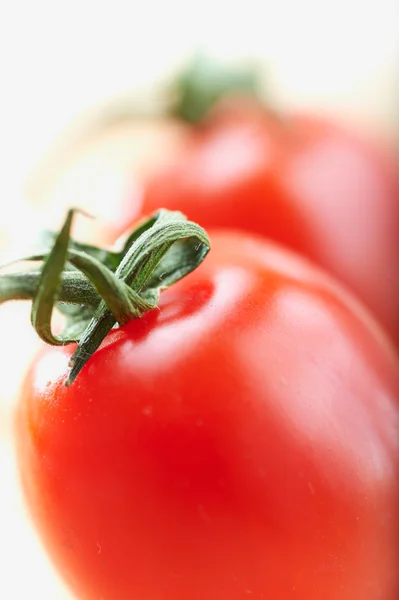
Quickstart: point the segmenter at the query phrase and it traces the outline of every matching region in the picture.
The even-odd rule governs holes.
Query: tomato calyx
[[[258,70],[255,65],[250,65],[245,68],[231,67],[223,63],[199,53],[194,58],[188,66],[176,79],[172,86],[172,95],[173,99],[169,108],[169,114],[191,124],[196,124],[202,121],[217,101],[229,95],[242,95],[249,96],[262,102]]]
[[[109,251],[77,242],[71,239],[71,227],[76,210],[70,209],[59,233],[47,235],[48,248],[44,251],[25,257],[21,261],[38,261],[42,263],[40,270],[0,275],[0,303],[14,299],[32,299],[31,322],[38,335],[46,342],[52,345],[64,345],[76,341],[78,345],[70,360],[70,370],[64,385],[71,385],[83,367],[113,327],[123,325],[157,306],[160,292],[194,270],[206,256],[210,248],[209,238],[204,230],[197,224],[186,220],[182,213],[162,209],[140,222],[136,228],[127,235],[120,251]],[[65,323],[61,335],[55,335],[52,331],[51,322],[54,306],[65,316]]]

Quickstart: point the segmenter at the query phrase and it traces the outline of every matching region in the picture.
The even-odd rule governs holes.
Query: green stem
[[[13,273],[2,275],[0,279],[0,304],[12,300],[33,300],[38,290],[39,281],[41,273],[40,271],[30,271],[22,273]],[[62,275],[58,292],[58,301],[67,304],[79,305],[83,294],[87,303],[94,307],[98,306],[99,300],[98,295],[90,282],[77,271],[66,271]]]
[[[125,245],[119,253],[77,243],[69,237],[74,214],[71,209],[59,234],[48,237],[51,247],[45,253],[32,255],[20,260],[27,261],[42,261],[42,268],[38,271],[0,275],[0,303],[14,299],[32,299],[31,321],[38,335],[49,344],[61,345],[75,341],[79,343],[70,361],[71,368],[64,385],[71,385],[83,367],[99,346],[109,331],[116,325],[123,325],[157,306],[160,292],[192,271],[202,262],[211,247],[205,231],[195,223],[187,221],[181,213],[162,210],[140,224],[126,239]],[[65,315],[65,326],[61,335],[53,335],[50,321],[55,306]]]

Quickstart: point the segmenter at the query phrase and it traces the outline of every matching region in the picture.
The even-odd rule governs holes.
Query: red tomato
[[[25,384],[18,415],[18,455],[25,492],[36,525],[52,558],[80,600],[248,600],[300,600],[395,600],[398,596],[399,455],[398,362],[383,334],[352,298],[310,264],[266,242],[242,234],[225,232],[212,235],[212,251],[202,266],[161,295],[160,308],[110,333],[71,387],[62,386],[72,347],[47,347],[33,365]]]
[[[399,187],[395,166],[350,132],[321,118],[294,115],[282,122],[254,102],[245,104],[230,102],[230,106],[221,105],[207,122],[193,129],[190,143],[173,165],[150,179],[144,197],[132,202],[132,221],[141,213],[148,214],[161,206],[171,209],[178,209],[205,227],[220,226],[236,227],[265,235],[297,251],[321,265],[347,285],[367,304],[394,339],[399,343],[399,247],[397,243],[399,231]]]

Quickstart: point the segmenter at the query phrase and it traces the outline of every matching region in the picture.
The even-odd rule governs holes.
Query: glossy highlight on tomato
[[[399,464],[399,372],[396,358],[383,333],[352,297],[309,263],[268,242],[239,233],[211,232],[212,250],[202,266],[162,294],[159,308],[110,333],[70,388],[63,385],[73,347],[45,347],[32,366],[24,385],[17,417],[18,460],[25,494],[36,526],[53,562],[80,600],[243,600],[252,599],[395,600],[398,594]]]
[[[180,210],[206,228],[224,226],[237,228],[264,235],[306,256],[335,276],[357,295],[379,319],[392,339],[399,343],[399,244],[399,180],[395,161],[345,128],[321,117],[296,114],[280,118],[254,100],[237,100],[225,98],[204,120],[192,128],[191,139],[174,163],[149,178],[143,197],[131,197],[132,219],[155,210],[158,206]]]

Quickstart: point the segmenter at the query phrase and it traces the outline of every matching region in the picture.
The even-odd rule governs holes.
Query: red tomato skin
[[[302,254],[319,264],[355,292],[378,318],[392,338],[399,344],[399,183],[396,165],[385,155],[344,128],[316,116],[296,115],[281,121],[256,105],[232,103],[228,108],[221,106],[207,123],[193,131],[191,142],[173,165],[148,180],[143,198],[132,202],[135,218],[139,213],[147,214],[160,207],[179,210],[206,228],[223,226],[243,229],[264,235]]]
[[[398,597],[399,461],[398,363],[388,341],[355,300],[310,264],[269,243],[238,233],[212,233],[212,252],[194,273],[163,293],[159,309],[111,333],[70,388],[62,386],[72,348],[45,348],[30,369],[17,414],[17,453],[26,500],[44,544],[63,577],[80,600],[244,600],[248,598],[284,600],[394,600]]]

